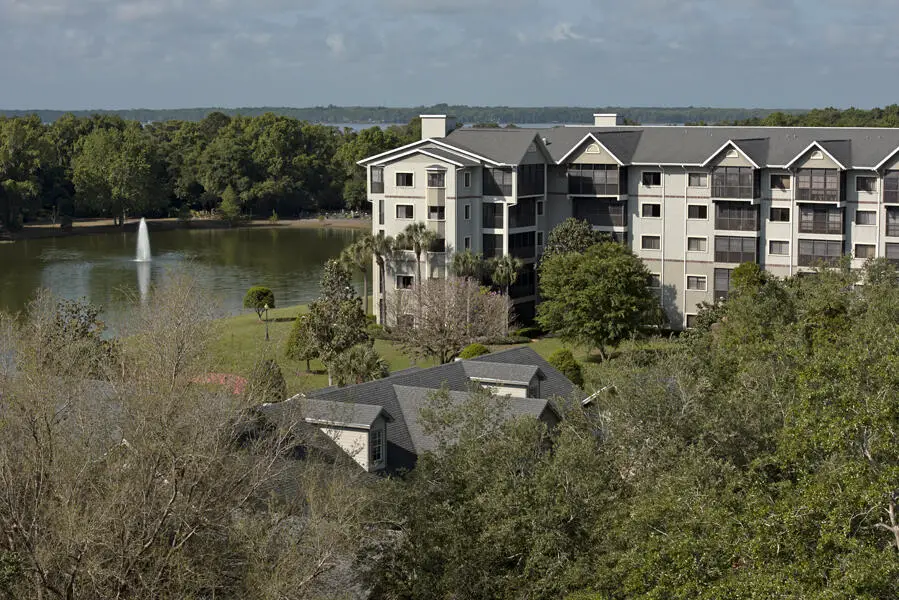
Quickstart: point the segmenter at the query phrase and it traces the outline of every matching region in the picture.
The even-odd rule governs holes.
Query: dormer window
[[[371,460],[372,465],[377,465],[383,462],[386,453],[385,450],[385,438],[383,429],[378,428],[371,431],[370,438]]]
[[[729,149],[726,153],[726,158],[738,158],[739,156],[739,152],[738,154],[737,150],[732,148],[733,149]]]
[[[824,157],[823,152],[819,150],[814,150],[810,155],[810,159],[815,160],[822,160]]]

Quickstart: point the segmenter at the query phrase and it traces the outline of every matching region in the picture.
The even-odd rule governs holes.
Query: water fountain
[[[138,235],[136,255],[136,262],[149,262],[151,259],[151,254],[148,231],[145,219],[141,218],[138,231]]]
[[[139,225],[136,255],[138,283],[138,287],[141,299],[145,300],[149,291],[150,283],[150,267],[151,255],[148,230],[145,219],[142,218]]]

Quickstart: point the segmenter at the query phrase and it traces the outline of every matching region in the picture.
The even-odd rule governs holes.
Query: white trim
[[[761,167],[743,150],[739,146],[736,142],[730,139],[724,144],[699,166],[705,167],[729,145],[739,152],[742,156],[752,164],[754,168],[760,169]]]
[[[485,161],[497,166],[506,167],[517,166],[515,165],[509,165],[502,163],[500,163],[492,159],[476,154],[470,151],[463,150],[446,143],[445,141],[438,139],[433,139],[429,139],[430,142],[443,147],[456,153],[461,155],[465,155]]]
[[[362,159],[355,164],[362,166],[366,166],[370,163],[382,157],[390,155],[397,152],[417,147],[425,144],[432,140],[427,139],[419,140],[403,146]]]
[[[624,166],[624,163],[613,153],[591,132],[590,132],[575,145],[572,149],[556,162],[557,165],[561,165],[565,160],[579,148],[589,139],[593,139],[594,142],[600,146],[600,148],[610,155],[615,160],[619,166]]]
[[[422,154],[430,157],[434,159],[447,162],[457,167],[461,168],[465,166],[463,163],[457,162],[447,158],[428,152],[427,149],[416,148],[388,158],[383,161],[379,161],[370,165],[374,167],[382,167],[386,166],[392,162],[414,154]]]
[[[877,171],[893,158],[899,151],[899,146],[890,153],[879,163],[873,167],[873,170]],[[855,168],[857,167],[852,167]]]
[[[783,168],[790,168],[803,156],[810,150],[815,147],[828,157],[842,169],[846,170],[848,169],[817,141],[813,141],[793,159],[787,163],[787,165]]]

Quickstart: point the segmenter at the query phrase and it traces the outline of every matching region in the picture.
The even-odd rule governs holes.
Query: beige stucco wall
[[[356,462],[367,471],[372,471],[384,468],[387,456],[380,463],[372,464],[371,457],[370,436],[373,431],[380,430],[384,436],[384,451],[386,455],[386,423],[383,416],[379,416],[372,425],[371,429],[353,428],[334,426],[327,426],[319,428],[328,436]]]

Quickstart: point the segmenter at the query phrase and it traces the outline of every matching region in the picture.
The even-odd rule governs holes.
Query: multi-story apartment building
[[[412,221],[425,221],[442,240],[427,257],[423,276],[443,277],[450,254],[466,248],[488,257],[508,253],[523,259],[525,267],[511,293],[520,319],[531,318],[538,297],[534,267],[550,229],[571,215],[629,245],[646,263],[673,328],[688,327],[699,303],[727,296],[732,269],[748,260],[779,276],[788,276],[849,254],[855,267],[871,256],[899,261],[899,129],[869,128],[827,128],[623,126],[615,115],[597,114],[594,124],[537,129],[455,129],[452,120],[442,116],[423,116],[421,141],[360,161],[367,168],[374,234],[398,235]],[[416,273],[412,253],[390,264],[387,282],[374,282],[382,300],[394,289],[410,286]]]

